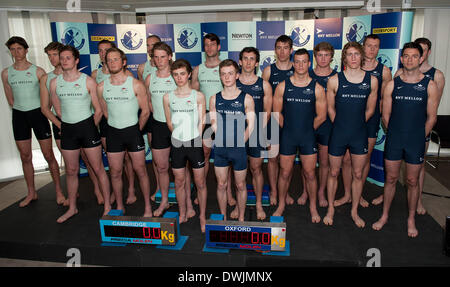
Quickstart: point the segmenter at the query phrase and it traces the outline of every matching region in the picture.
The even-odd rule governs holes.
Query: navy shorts
[[[384,155],[385,159],[393,161],[403,160],[407,163],[412,164],[422,164],[424,160],[425,147],[424,132],[419,131],[419,132],[410,133],[402,132],[388,132],[386,138]]]
[[[245,147],[214,147],[214,166],[219,167],[227,167],[231,165],[235,171],[243,170],[247,169],[247,153]]]
[[[323,146],[328,146],[331,132],[332,128],[332,124],[328,116],[325,122],[315,131],[317,143]]]
[[[280,146],[280,154],[288,156],[291,155],[296,155],[298,150],[300,155],[309,155],[317,153],[317,145],[314,133],[309,134],[311,135],[302,135],[302,139],[296,142],[292,138],[292,137],[287,134],[282,134]]]
[[[360,129],[360,131],[350,130],[352,131],[347,131],[339,130],[333,127],[330,138],[328,149],[328,154],[335,156],[341,156],[345,155],[346,150],[349,149],[351,154],[362,155],[368,153],[368,143],[367,128]]]

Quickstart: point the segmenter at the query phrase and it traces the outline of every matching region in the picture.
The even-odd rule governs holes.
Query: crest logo
[[[392,71],[393,67],[392,61],[391,60],[388,56],[384,54],[379,54],[377,58],[378,62],[379,62],[387,67]]]
[[[263,71],[264,69],[265,68],[276,62],[276,60],[274,56],[272,55],[270,56],[268,56],[262,59],[260,66],[260,70]]]
[[[363,22],[359,21],[354,21],[350,26],[346,34],[346,37],[349,42],[353,42],[353,41],[357,42],[361,44],[368,33],[368,30],[366,26]]]
[[[126,31],[122,36],[120,40],[123,46],[128,49],[131,50],[135,50],[139,48],[140,48],[143,43],[143,37],[136,31],[131,29],[131,30]]]
[[[199,39],[196,33],[193,29],[192,29],[188,27],[182,29],[178,37],[177,38],[178,44],[185,49],[191,49],[197,44]]]
[[[301,25],[300,26],[294,27],[291,31],[291,32],[290,36],[293,41],[293,45],[297,47],[301,47],[305,45],[309,42],[311,38],[311,34],[307,28],[305,26]]]
[[[63,31],[63,37],[61,40],[62,43],[66,45],[70,45],[74,47],[78,50],[82,49],[86,41],[83,34],[78,28],[74,27],[70,27]]]

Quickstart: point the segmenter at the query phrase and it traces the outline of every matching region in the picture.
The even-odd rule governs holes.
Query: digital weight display
[[[206,225],[206,247],[212,248],[243,249],[266,251],[284,251],[286,246],[286,223],[262,222],[241,222],[233,221],[207,220]]]
[[[123,243],[145,244],[164,245],[176,245],[178,239],[177,224],[177,218],[150,218],[142,217],[120,216],[112,216],[108,215],[103,217],[99,220],[102,242]]]

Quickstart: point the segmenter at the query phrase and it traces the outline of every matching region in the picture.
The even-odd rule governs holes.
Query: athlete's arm
[[[14,103],[14,99],[11,86],[9,85],[8,80],[8,68],[6,68],[2,71],[1,78],[2,76],[2,81],[6,98],[7,98],[7,101],[11,108],[13,107]]]
[[[338,88],[339,82],[338,78],[338,74],[335,74],[328,80],[327,85],[326,99],[327,103],[327,109],[328,115],[332,123],[333,122],[334,122],[336,114],[335,103],[335,98]]]
[[[425,125],[425,136],[429,135],[437,119],[437,111],[439,103],[440,96],[439,92],[439,88],[437,84],[432,80],[430,80],[427,91],[428,92],[427,109],[427,119]]]
[[[61,113],[61,107],[59,99],[56,93],[56,83],[57,79],[55,78],[50,81],[50,86],[49,84],[50,90],[50,94],[51,104],[54,108],[59,118],[62,118]],[[55,117],[52,121],[60,130],[61,128],[61,122]]]
[[[200,92],[197,92],[197,107],[199,119],[198,124],[198,130],[200,135],[202,135],[205,124],[204,119],[205,119],[206,111],[206,100],[204,94]]]
[[[280,127],[283,127],[284,123],[284,119],[282,114],[283,106],[283,97],[285,89],[285,81],[284,81],[280,83],[276,87],[273,99],[273,115],[275,120],[278,121]]]
[[[141,110],[141,113],[139,117],[139,129],[141,130],[144,128],[147,121],[150,115],[150,111],[147,97],[148,97],[144,84],[140,81],[136,79],[133,79],[133,83],[134,91],[138,101],[138,104]]]
[[[326,119],[327,113],[327,104],[325,92],[324,88],[318,83],[316,83],[315,91],[316,101],[315,107],[316,111],[316,116],[314,119],[314,130],[317,130],[320,126]]]
[[[39,81],[40,82],[43,76],[45,76],[47,74],[44,69],[40,68],[42,67],[37,66],[36,75]]]
[[[169,95],[167,92],[163,97],[163,106],[166,119],[166,122],[168,127],[171,132],[173,132],[173,126],[171,118],[171,115],[169,103]]]
[[[265,67],[263,71],[261,76],[264,80],[268,82],[270,77],[271,70],[271,66],[269,65],[270,66]]]
[[[197,66],[193,69],[192,73],[191,84],[191,88],[196,90],[199,91],[200,87],[200,85],[198,79],[199,66]]]
[[[146,78],[144,86],[145,86],[146,91],[148,100],[149,108],[150,112],[153,112],[153,109],[151,99],[150,84],[150,80],[151,74],[149,74]]]
[[[382,102],[383,106],[382,115],[382,123],[385,129],[389,128],[388,127],[392,109],[392,95],[394,87],[394,80],[390,80],[386,85],[383,92],[383,98]]]
[[[211,127],[216,134],[217,130],[217,123],[216,106],[216,95],[212,95],[214,96],[211,96],[209,104],[209,112],[211,123]]]
[[[99,123],[103,114],[102,111],[97,95],[97,85],[96,81],[92,78],[88,76],[87,77],[86,82],[86,86],[91,97],[92,107],[93,105],[94,111],[94,122],[97,127]]]
[[[141,64],[139,64],[137,71],[139,81],[140,79],[143,82],[145,82],[145,79],[143,79],[143,75],[145,64],[145,62]]]
[[[435,75],[433,80],[435,83],[437,87],[439,96],[439,100],[438,105],[439,105],[443,92],[445,84],[445,79],[444,75],[440,70],[436,69]]]
[[[382,111],[382,105],[383,101],[382,100],[383,96],[383,92],[384,88],[389,81],[392,80],[392,76],[391,72],[389,68],[385,66],[383,66],[382,82],[381,89],[381,93],[380,110],[380,114]]]
[[[135,78],[135,77],[133,73],[128,69],[125,69],[125,73],[127,76],[131,76],[134,80]]]
[[[51,122],[56,123],[57,119],[53,113],[51,111],[51,101],[49,92],[47,88],[46,84],[48,77],[48,73],[41,78],[40,83],[40,102],[42,115],[43,113]]]
[[[366,106],[365,117],[366,122],[371,118],[375,111],[376,106],[376,102],[378,99],[378,81],[375,76],[371,76],[371,91],[368,97],[368,98]]]
[[[264,80],[263,81],[264,98],[263,101],[264,107],[264,111],[266,115],[263,122],[263,127],[264,129],[267,125],[269,119],[270,119],[273,101],[273,91],[271,86],[268,81]],[[259,115],[255,115],[258,117],[259,117]]]
[[[98,70],[96,68],[93,72],[92,70],[91,77],[92,78],[95,80],[96,80]]]
[[[102,112],[102,113],[107,120],[108,118],[107,104],[103,96],[104,87],[104,83],[103,81],[97,85],[97,93],[98,101],[100,105]]]
[[[246,143],[249,138],[251,133],[253,132],[255,124],[255,116],[254,101],[251,95],[247,94],[246,93],[244,101],[245,109],[247,124],[244,135],[244,143],[245,141]]]

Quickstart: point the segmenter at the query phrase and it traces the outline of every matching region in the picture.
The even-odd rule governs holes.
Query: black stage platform
[[[398,183],[396,196],[393,203],[389,222],[380,232],[373,231],[371,225],[380,217],[382,210],[381,206],[360,207],[360,215],[366,222],[366,227],[362,229],[356,228],[350,216],[350,204],[337,208],[333,227],[310,223],[309,207],[295,205],[287,207],[284,216],[287,226],[287,235],[291,248],[289,257],[263,256],[256,251],[242,250],[230,250],[229,254],[203,253],[204,237],[200,231],[198,216],[181,225],[181,234],[190,236],[182,251],[162,250],[150,245],[130,245],[123,247],[102,247],[98,220],[104,208],[97,205],[90,180],[83,177],[80,182],[78,205],[79,214],[62,224],[56,223],[56,219],[67,209],[56,205],[53,184],[49,184],[38,191],[39,199],[26,208],[19,208],[17,203],[0,212],[0,257],[58,262],[67,262],[66,252],[70,248],[78,248],[81,253],[81,265],[123,266],[175,266],[179,267],[250,266],[365,266],[372,256],[366,253],[371,248],[379,248],[381,255],[381,266],[450,266],[450,258],[443,255],[443,229],[428,215],[416,216],[417,227],[420,235],[414,239],[408,238],[406,225],[407,213],[406,193],[403,187]],[[216,185],[212,165],[208,178],[208,201],[207,216],[218,211],[215,190]],[[297,165],[290,188],[290,193],[295,199],[299,197],[302,185]],[[383,189],[367,182],[363,194],[369,202],[381,193]],[[138,201],[127,209],[127,215],[141,215],[143,211],[142,197],[137,189]],[[248,207],[246,214],[248,221],[256,221],[256,211]],[[265,207],[266,212],[269,216],[274,212],[275,207]],[[153,174],[150,170],[152,190],[156,189]],[[319,212],[322,217],[326,215],[326,208],[319,208]],[[343,194],[341,182],[337,198]],[[178,211],[175,204],[168,210]],[[65,187],[65,176],[61,179]]]

